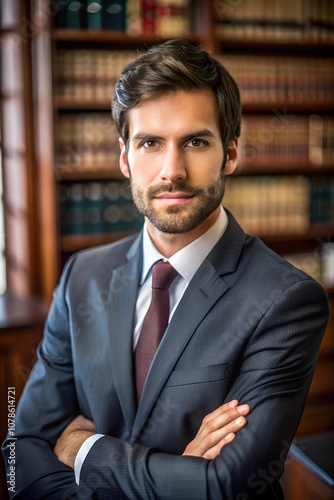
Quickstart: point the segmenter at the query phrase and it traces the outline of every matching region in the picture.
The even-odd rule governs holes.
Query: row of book
[[[334,222],[334,177],[329,178],[297,176],[268,176],[264,175],[251,177],[244,176],[227,178],[227,184],[223,204],[233,213],[244,230],[252,234],[263,235],[281,235],[302,234],[309,229],[312,224]]]
[[[140,230],[143,223],[143,219],[134,205],[128,181],[116,181],[84,182],[62,182],[59,186],[59,209],[60,229],[61,235],[86,234],[116,232],[134,232]]]
[[[286,108],[282,110],[274,109],[272,115],[247,115],[243,117],[241,131],[239,169],[253,168],[270,166],[279,168],[285,165],[305,167],[310,165],[316,168],[334,165],[334,118],[316,115],[304,116],[289,114]]]
[[[283,102],[287,105],[294,103],[334,103],[334,68],[333,59],[328,57],[299,57],[279,56],[275,57],[258,55],[247,56],[226,54],[217,57],[226,67],[238,83],[243,104]]]
[[[260,115],[244,116],[242,120],[238,167],[240,171],[259,168],[273,171],[275,166],[279,169],[284,167],[296,169],[311,165],[317,168],[334,165],[334,118],[315,115],[307,116],[298,116],[277,110],[271,115]],[[118,139],[119,135],[109,113],[94,113],[60,114],[55,125],[56,149],[56,168],[60,178],[72,173],[91,173],[105,171],[108,176],[118,175],[119,153]]]
[[[315,177],[307,178],[303,176],[266,176],[248,177],[228,177],[223,205],[231,211],[245,230],[251,234],[264,235],[280,235],[303,234],[314,224],[334,222],[334,176],[327,179]],[[143,219],[134,206],[128,181],[121,180],[109,181],[61,182],[59,188],[60,228],[62,234],[77,234],[128,231],[135,231],[141,228]]]
[[[66,29],[87,29],[108,30],[125,32],[131,36],[139,36],[143,33],[167,37],[180,37],[190,34],[190,0],[120,0],[116,1],[104,0],[83,0],[79,1],[65,0],[57,0],[56,27]]]
[[[283,102],[287,105],[297,103],[306,104],[310,102],[334,104],[334,67],[333,60],[328,57],[300,57],[278,56],[274,58],[266,56],[246,56],[226,54],[216,56],[225,65],[238,83],[241,93],[243,104],[256,103],[268,103]],[[108,103],[112,94],[116,80],[126,64],[138,56],[138,51],[132,50],[62,49],[57,52],[55,60],[56,88],[56,95],[69,102],[82,101],[88,101]]]
[[[113,174],[117,177],[119,173],[119,156],[120,152],[118,141],[119,136],[114,123],[109,113],[80,113],[78,114],[70,114],[60,115],[55,127],[56,161],[56,170],[59,178],[79,172],[85,173],[105,171],[110,178]]]
[[[56,96],[69,103],[82,102],[90,102],[103,103],[107,106],[110,101],[115,85],[117,79],[125,65],[138,56],[138,52],[133,50],[116,50],[112,51],[100,50],[95,50],[77,49],[75,50],[59,50],[56,55],[55,62],[56,86],[55,90]]]
[[[217,16],[217,22],[216,33],[224,39],[258,41],[299,42],[334,43],[334,8],[332,0],[270,0],[249,0],[245,2],[220,0],[213,0]]]

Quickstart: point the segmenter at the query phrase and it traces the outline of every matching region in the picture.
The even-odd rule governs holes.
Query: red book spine
[[[141,0],[141,11],[143,30],[144,34],[154,34],[155,32],[156,9],[156,1],[154,0]]]

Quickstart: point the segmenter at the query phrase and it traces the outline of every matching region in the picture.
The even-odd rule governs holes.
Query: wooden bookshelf
[[[56,58],[61,50],[116,51],[141,51],[154,44],[165,41],[168,37],[149,34],[133,36],[123,32],[91,29],[61,29],[56,27],[51,7],[51,0],[11,0],[13,4],[20,5],[19,18],[1,29],[2,53],[6,50],[6,38],[15,35],[17,55],[15,62],[20,65],[22,76],[19,92],[1,93],[0,109],[11,99],[18,102],[24,117],[24,136],[21,141],[18,133],[13,133],[18,161],[8,165],[4,181],[12,187],[6,192],[7,226],[16,229],[8,234],[10,276],[14,289],[25,283],[25,293],[37,293],[39,297],[36,313],[34,303],[27,301],[23,315],[20,303],[2,301],[1,351],[3,387],[16,384],[19,396],[25,381],[17,367],[23,366],[27,377],[35,357],[35,349],[42,335],[42,326],[50,299],[63,265],[71,254],[80,250],[111,243],[132,233],[128,231],[99,232],[88,234],[60,234],[59,190],[61,183],[72,183],[122,180],[117,163],[85,163],[79,164],[57,162],[56,126],[64,116],[100,113],[110,114],[110,95],[104,95],[100,98],[66,97],[58,92]],[[246,18],[252,0],[241,2],[213,2],[209,0],[191,0],[193,28],[191,33],[182,37],[205,48],[218,57],[268,57],[274,59],[289,57],[297,60],[327,58],[333,66],[334,34],[327,38],[315,24],[313,32],[311,18],[304,37],[281,39],[274,34],[250,39],[231,36],[220,25],[215,6],[220,5],[227,9],[226,16]],[[334,286],[325,285],[330,303],[330,319],[319,357],[314,378],[304,414],[298,430],[298,436],[333,431],[334,394],[333,379],[334,341]],[[307,119],[312,113],[331,120],[334,115],[334,96],[324,99],[290,99],[272,97],[268,100],[257,99],[243,102],[244,117],[274,116],[276,110]],[[272,249],[283,255],[309,252],[316,257],[320,256],[324,244],[334,241],[334,220],[324,223],[314,224],[301,233],[262,235],[254,231]],[[318,165],[305,160],[288,162],[275,159],[264,163],[251,162],[240,164],[239,176],[303,175],[307,178],[319,176],[329,179],[334,175],[334,162]],[[289,491],[294,491],[286,500],[296,500],[295,491],[297,481],[303,485],[304,470],[299,477],[289,481]],[[306,485],[299,499],[314,499],[313,484]],[[25,196],[19,199],[17,178],[24,184]],[[13,79],[12,86],[16,90],[18,81],[9,70],[3,77]],[[14,313],[15,324],[6,324],[8,311]],[[8,107],[8,123],[15,123]],[[316,0],[310,0],[306,5],[319,4]],[[296,2],[301,5],[302,0],[291,2],[292,9]],[[278,66],[277,73],[284,73]],[[267,2],[256,2],[264,6]],[[19,242],[13,240],[13,233]],[[334,25],[333,18],[328,23]]]

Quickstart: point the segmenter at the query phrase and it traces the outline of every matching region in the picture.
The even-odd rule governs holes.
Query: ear
[[[235,140],[230,141],[227,154],[227,160],[224,171],[225,174],[228,175],[232,174],[235,170],[237,165],[238,157],[238,138],[233,139]]]
[[[130,177],[130,172],[128,166],[126,150],[126,147],[124,142],[122,138],[119,138],[119,144],[121,152],[120,153],[120,157],[119,161],[120,169],[123,175],[128,178]]]

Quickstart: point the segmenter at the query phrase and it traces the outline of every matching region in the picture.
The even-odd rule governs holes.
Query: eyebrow
[[[214,138],[215,134],[211,131],[208,129],[200,129],[202,130],[195,131],[188,134],[185,134],[178,139],[182,142],[188,140],[189,140],[200,137],[209,137]],[[143,140],[162,140],[166,139],[162,136],[147,133],[143,133],[139,132],[133,136],[132,140],[138,141],[138,140],[142,141]]]

